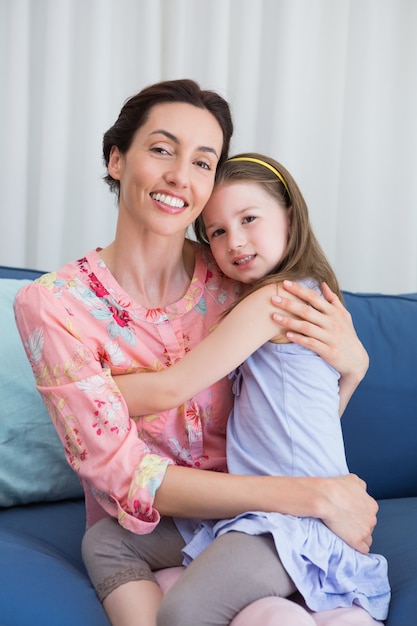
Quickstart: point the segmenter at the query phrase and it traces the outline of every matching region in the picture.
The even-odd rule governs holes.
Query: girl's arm
[[[339,382],[340,398],[340,404],[339,413],[342,414],[351,396],[365,375],[369,365],[369,357],[358,337],[354,328],[350,314],[338,298],[324,282],[322,286],[323,297],[313,290],[307,288],[295,282],[284,281],[277,295],[273,293],[273,302],[281,309],[281,313],[275,312],[274,317],[279,324],[287,330],[287,337],[291,341],[309,348],[315,352],[342,375]]]
[[[149,372],[117,376],[116,381],[126,401],[131,415],[144,415],[176,407],[222,378],[229,373],[264,343],[273,338],[277,341],[288,342],[284,334],[277,335],[278,328],[273,319],[273,312],[277,310],[272,304],[272,295],[276,293],[276,284],[271,284],[258,289],[243,300],[224,318],[213,332],[174,365],[158,372]]]

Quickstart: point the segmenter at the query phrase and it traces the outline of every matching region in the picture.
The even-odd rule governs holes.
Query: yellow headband
[[[291,198],[291,193],[290,195],[289,189],[286,182],[284,178],[278,170],[267,162],[256,158],[250,157],[232,157],[225,162],[241,161],[248,162],[252,162],[260,165],[267,168],[273,172],[277,176],[284,186],[287,192],[289,197]]]

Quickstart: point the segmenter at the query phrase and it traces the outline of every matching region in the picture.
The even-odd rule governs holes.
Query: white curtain
[[[114,122],[125,99],[150,83],[164,79],[189,77],[227,97],[232,107],[236,128],[231,151],[254,150],[273,155],[293,173],[307,200],[315,231],[336,271],[343,289],[397,293],[417,290],[417,0],[0,0],[0,263],[50,270],[112,240],[118,208],[102,180],[101,143],[103,133]]]

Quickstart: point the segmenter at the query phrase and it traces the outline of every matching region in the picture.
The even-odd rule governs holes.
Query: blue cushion
[[[80,547],[85,525],[85,514],[84,501],[69,501],[9,508],[0,510],[0,552],[1,556],[0,579],[0,624],[18,626],[39,625],[46,626],[109,626],[109,622],[90,582],[81,559]]]
[[[57,500],[79,496],[83,493],[79,480],[66,461],[62,445],[39,394],[36,390],[34,377],[16,328],[13,310],[13,300],[18,289],[30,281],[26,279],[0,278],[0,417],[0,506],[9,506],[33,502]]]
[[[40,271],[32,269],[24,268],[18,268],[10,266],[6,266],[0,265],[0,278],[6,278],[25,279],[32,280],[37,278],[44,273]]]
[[[378,523],[373,534],[372,552],[383,554],[388,560],[388,573],[391,586],[392,596],[386,626],[414,626],[417,622],[417,541],[416,525],[417,519],[417,498],[397,498],[379,501]]]
[[[350,470],[366,480],[369,492],[377,499],[395,497],[417,496],[417,336],[417,294],[409,294],[402,296],[345,293],[345,303],[352,316],[356,330],[370,357],[370,366],[366,376],[354,394],[342,418],[347,457]]]

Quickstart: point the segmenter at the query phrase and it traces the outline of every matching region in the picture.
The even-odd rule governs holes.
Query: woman
[[[35,375],[38,388],[48,408],[72,467],[77,471],[85,486],[88,527],[83,552],[90,575],[112,624],[154,625],[162,595],[151,570],[181,564],[183,542],[170,517],[226,518],[254,509],[320,517],[337,535],[364,553],[369,550],[377,507],[361,480],[352,475],[332,479],[234,476],[225,473],[225,427],[232,400],[228,380],[221,381],[196,397],[193,410],[185,415],[176,409],[137,422],[129,418],[127,407],[113,378],[160,361],[165,365],[180,358],[205,336],[239,293],[239,285],[223,277],[206,248],[185,238],[186,229],[201,212],[211,193],[217,164],[226,158],[233,127],[227,103],[215,93],[201,90],[192,80],[166,81],[147,88],[126,102],[115,124],[104,135],[103,152],[108,174],[106,180],[119,197],[119,212],[115,239],[107,248],[99,249],[22,289],[17,296],[15,308],[18,327]],[[367,355],[356,336],[349,316],[334,294],[328,292],[328,302],[307,289],[294,285],[288,298],[279,298],[281,325],[291,331],[291,340],[312,348],[342,374],[341,401],[344,406],[368,367]],[[89,533],[102,532],[99,519],[110,515],[129,531],[141,536],[141,554],[120,553],[120,561],[106,559],[106,536],[102,535],[102,555],[89,554]],[[126,590],[131,600],[124,601]]]

